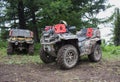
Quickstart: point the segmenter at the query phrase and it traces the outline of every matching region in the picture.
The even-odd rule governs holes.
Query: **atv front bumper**
[[[53,56],[56,56],[55,49],[53,44],[44,44],[43,46],[42,44],[44,51]]]

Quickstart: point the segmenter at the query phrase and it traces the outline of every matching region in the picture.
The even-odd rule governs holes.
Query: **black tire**
[[[55,57],[54,57],[50,55],[46,52],[45,52],[43,48],[41,48],[40,51],[40,58],[43,62],[47,64],[50,63],[54,62],[55,61]]]
[[[62,47],[61,47],[58,52],[57,56],[57,60],[56,60],[59,67],[63,69],[69,69],[73,67],[78,63],[79,58],[78,54],[79,56],[77,49],[72,45],[66,45]]]
[[[7,52],[8,55],[12,55],[13,53],[13,47],[12,43],[8,43]]]
[[[29,55],[33,55],[34,53],[34,45],[32,44],[30,44],[28,49],[28,53]]]
[[[92,54],[88,55],[89,60],[93,62],[97,62],[101,60],[102,56],[102,51],[100,45],[101,44],[96,44],[94,47]]]

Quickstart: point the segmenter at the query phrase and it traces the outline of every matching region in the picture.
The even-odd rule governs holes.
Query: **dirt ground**
[[[46,64],[27,64],[21,65],[9,64],[11,65],[4,64],[0,64],[0,82],[120,82],[120,61],[113,62],[103,61],[103,60],[97,63],[92,63],[88,61],[84,60],[86,61],[80,61],[80,63],[75,67],[69,70],[63,70],[59,69],[55,63],[44,65]]]

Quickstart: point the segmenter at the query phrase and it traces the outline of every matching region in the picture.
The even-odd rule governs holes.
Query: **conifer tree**
[[[114,26],[115,24],[114,33],[114,43],[117,47],[118,46],[120,45],[120,10],[117,8],[116,7],[115,14],[116,12],[115,19]]]

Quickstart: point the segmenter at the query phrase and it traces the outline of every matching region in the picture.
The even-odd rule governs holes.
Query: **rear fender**
[[[101,46],[101,39],[99,38],[93,38],[95,39],[91,39],[91,43],[94,45],[95,44],[100,44]]]
[[[81,55],[88,54],[88,55],[92,53],[96,44],[101,44],[101,40],[98,38],[93,38],[95,39],[91,39],[81,42],[79,42],[80,52],[81,50]]]

